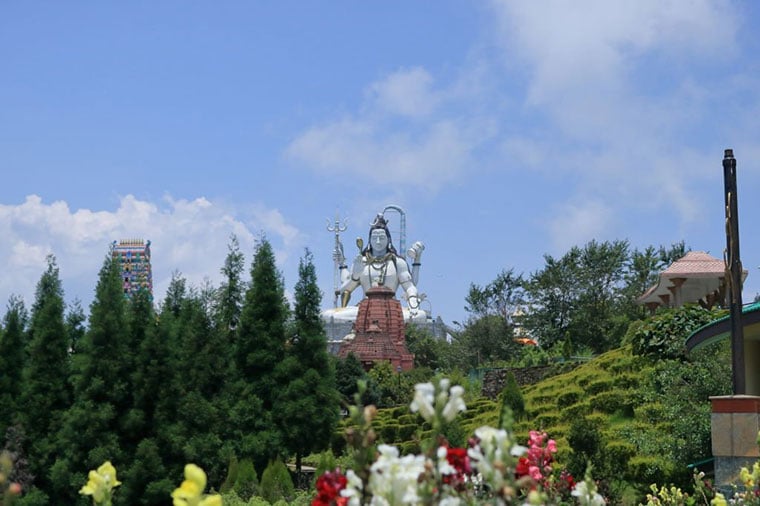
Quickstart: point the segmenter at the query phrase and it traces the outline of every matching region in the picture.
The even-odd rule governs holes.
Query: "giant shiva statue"
[[[378,214],[369,229],[368,245],[365,247],[361,238],[357,239],[358,253],[349,269],[342,252],[342,244],[339,249],[340,253],[340,277],[341,285],[339,289],[342,307],[329,311],[330,315],[341,319],[349,319],[356,316],[356,307],[348,306],[353,291],[360,286],[365,293],[371,288],[386,287],[396,293],[399,286],[403,289],[408,308],[404,311],[406,320],[420,320],[427,316],[419,306],[425,295],[419,293],[416,285],[419,275],[420,261],[424,246],[421,242],[415,242],[407,253],[412,261],[411,270],[404,257],[398,254],[393,244],[387,221],[382,214]]]

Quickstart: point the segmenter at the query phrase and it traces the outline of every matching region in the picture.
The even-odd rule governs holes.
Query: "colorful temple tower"
[[[152,300],[152,279],[150,246],[151,242],[140,239],[128,239],[126,240],[114,241],[111,246],[111,254],[113,259],[117,262],[120,268],[123,290],[125,297],[130,297],[139,290],[147,290]]]

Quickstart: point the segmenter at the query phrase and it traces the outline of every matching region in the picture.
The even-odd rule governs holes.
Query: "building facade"
[[[123,290],[125,297],[130,297],[140,290],[147,290],[152,300],[152,279],[150,241],[146,241],[142,239],[125,239],[127,240],[114,241],[111,246],[111,254],[113,259],[119,265]]]

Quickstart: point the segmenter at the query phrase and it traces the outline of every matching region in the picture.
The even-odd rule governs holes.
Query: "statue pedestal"
[[[758,433],[760,429],[760,397],[751,395],[735,395],[710,397],[712,405],[711,424],[712,452],[715,459],[715,485],[721,488],[730,488],[732,484],[741,485],[739,474],[742,467],[751,468],[760,455],[760,450],[758,446]]]
[[[414,357],[407,349],[405,339],[405,326],[402,308],[393,291],[385,287],[376,287],[368,290],[365,298],[360,302],[356,319],[354,325],[354,338],[341,344],[338,356],[344,358],[353,352],[367,371],[377,362],[384,361],[391,362],[395,370],[409,370],[413,368]]]

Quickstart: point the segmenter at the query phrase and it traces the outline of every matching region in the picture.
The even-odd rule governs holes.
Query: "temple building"
[[[659,307],[672,308],[680,307],[687,303],[697,303],[706,308],[710,308],[715,305],[724,306],[726,299],[726,266],[723,260],[713,257],[706,252],[698,251],[690,251],[681,258],[674,262],[660,274],[658,282],[637,299],[637,303],[643,305],[653,312]],[[743,270],[742,281],[746,278],[748,271]]]
[[[141,239],[125,239],[127,240],[114,241],[111,246],[111,254],[113,259],[117,262],[120,267],[122,286],[125,297],[130,297],[139,290],[147,290],[152,300],[152,278],[150,244],[152,242]]]
[[[347,337],[341,344],[338,354],[339,358],[344,358],[353,353],[362,364],[365,370],[371,369],[375,363],[382,361],[389,361],[396,371],[408,371],[414,367],[414,355],[409,352],[406,346],[405,326],[402,308],[393,291],[385,287],[375,287],[368,290],[365,297],[359,304],[357,319],[354,324],[354,332]]]

